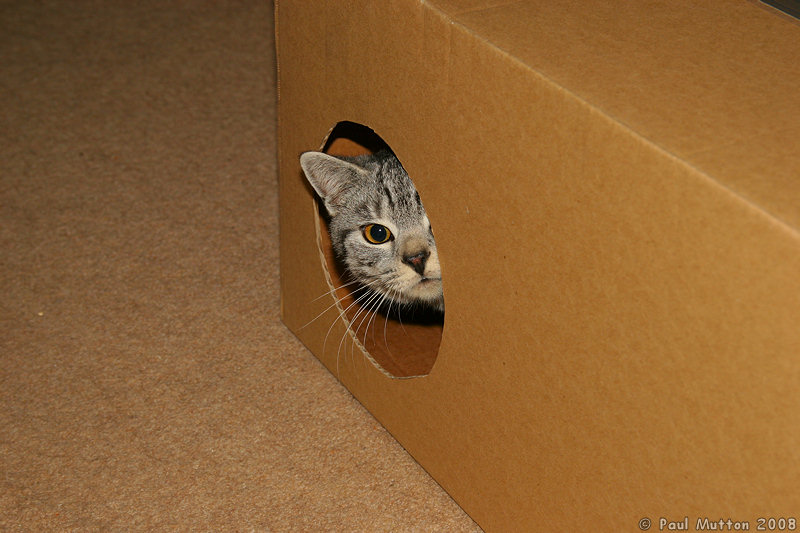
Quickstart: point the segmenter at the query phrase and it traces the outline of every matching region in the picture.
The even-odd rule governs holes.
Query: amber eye
[[[393,238],[393,236],[388,228],[379,224],[370,224],[364,227],[363,232],[364,238],[369,242],[373,244],[381,244],[387,242]]]

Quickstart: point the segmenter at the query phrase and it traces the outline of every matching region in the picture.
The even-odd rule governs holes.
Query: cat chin
[[[417,302],[440,311],[444,309],[441,279],[421,279],[408,293],[409,299],[413,302]]]

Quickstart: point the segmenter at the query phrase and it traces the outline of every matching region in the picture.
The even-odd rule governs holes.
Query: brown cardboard
[[[688,521],[694,529],[697,519],[747,521],[755,531],[760,517],[796,517],[800,512],[800,154],[800,23],[757,2],[651,4],[608,1],[501,3],[477,0],[325,2],[279,1],[276,8],[279,70],[279,156],[281,183],[282,319],[480,525],[491,531],[635,531],[642,518]],[[298,164],[299,153],[322,146],[329,130],[343,120],[371,127],[397,154],[417,186],[436,232],[447,308],[438,354],[428,375],[398,380],[375,366],[347,334],[330,297],[317,298],[331,290],[317,208]]]

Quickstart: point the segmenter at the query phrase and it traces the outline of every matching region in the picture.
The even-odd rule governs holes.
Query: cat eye
[[[363,237],[369,242],[373,244],[381,244],[389,241],[394,238],[389,229],[382,225],[378,224],[369,224],[363,228]]]

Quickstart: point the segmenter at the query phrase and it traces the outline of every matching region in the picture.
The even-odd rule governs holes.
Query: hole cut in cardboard
[[[319,226],[322,267],[328,272],[332,293],[339,302],[338,307],[341,318],[347,326],[350,339],[378,369],[391,378],[408,378],[425,376],[429,374],[437,358],[443,330],[443,316],[431,313],[415,312],[400,316],[379,314],[373,317],[372,312],[361,307],[354,297],[349,287],[344,287],[349,280],[334,255],[326,220],[325,210],[318,198],[317,222]],[[335,156],[352,156],[374,153],[383,149],[392,150],[373,130],[363,125],[347,121],[336,123],[325,140],[322,151]]]

